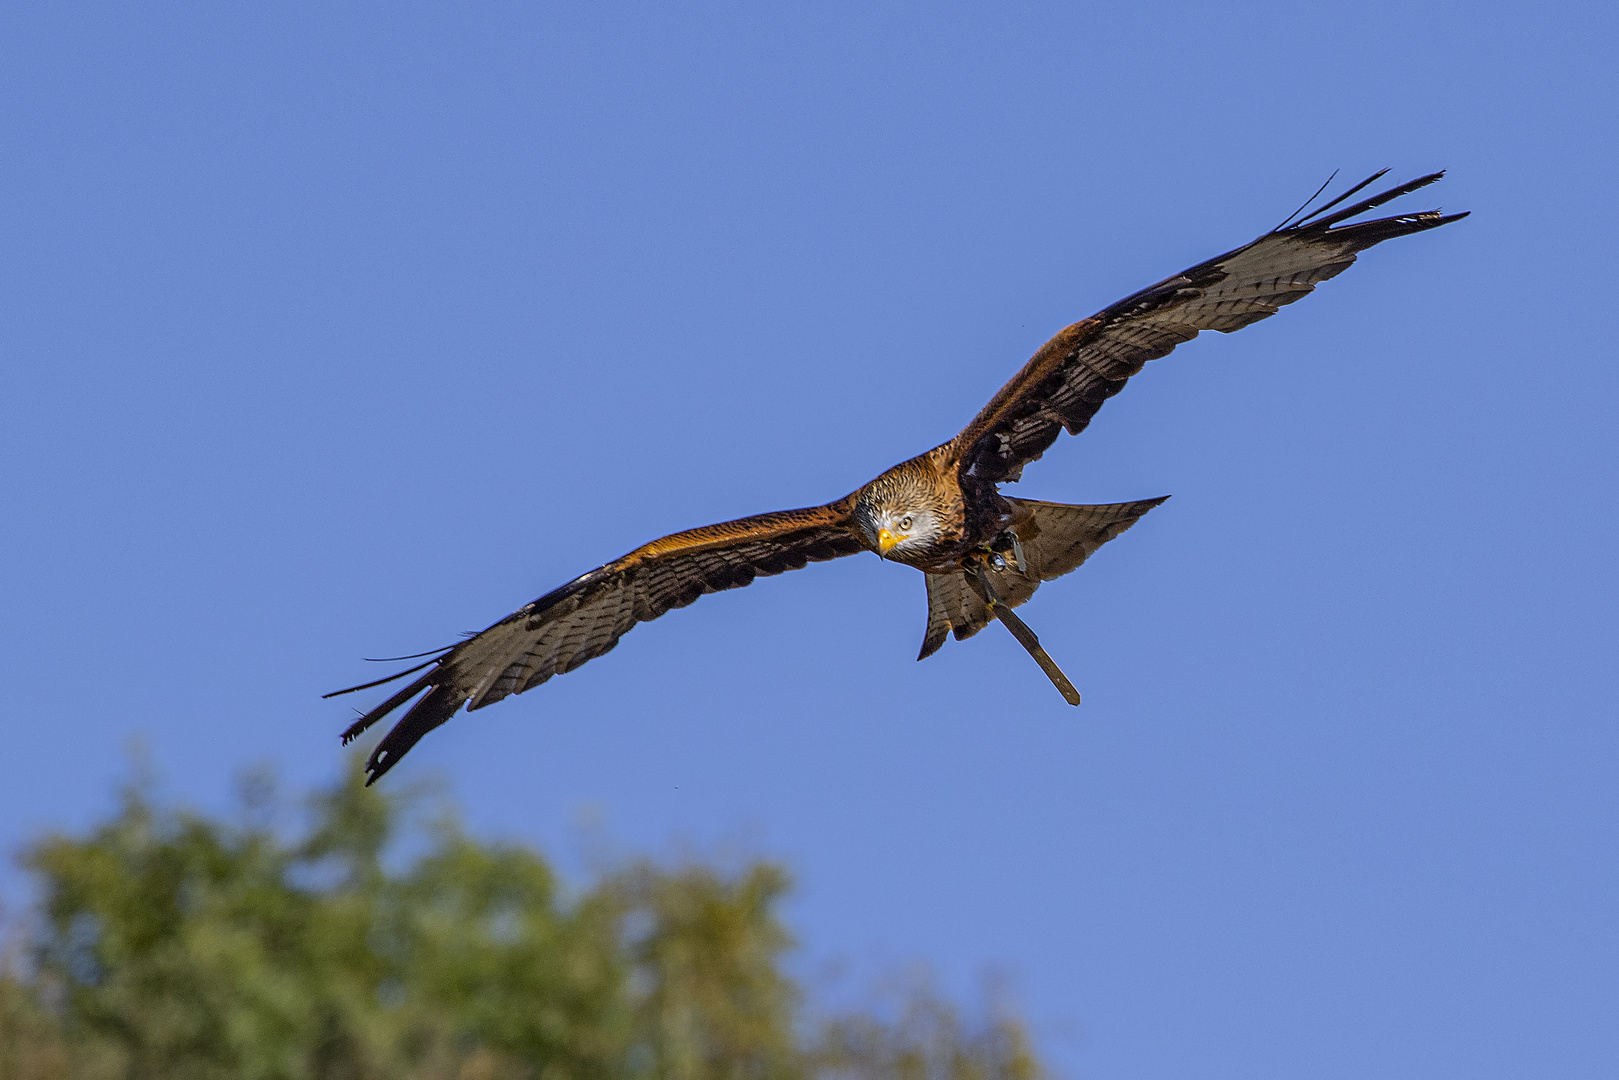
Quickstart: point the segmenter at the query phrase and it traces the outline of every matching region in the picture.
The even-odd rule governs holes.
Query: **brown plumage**
[[[765,514],[668,535],[575,579],[415,668],[335,694],[367,689],[422,671],[418,678],[361,717],[342,734],[345,743],[421,694],[367,760],[368,784],[383,776],[422,736],[462,708],[476,709],[531,688],[611,650],[628,630],[708,593],[748,585],[756,578],[867,550],[925,571],[929,611],[920,660],[938,650],[949,633],[962,640],[999,618],[1025,646],[1069,702],[1078,705],[1079,695],[1012,609],[1026,601],[1041,584],[1069,572],[1164,499],[1100,506],[1073,506],[1004,497],[996,485],[1020,479],[1023,466],[1039,458],[1063,429],[1076,434],[1131,375],[1205,329],[1229,333],[1270,315],[1352,264],[1358,252],[1391,238],[1431,229],[1466,216],[1428,211],[1348,224],[1349,219],[1440,179],[1433,173],[1336,211],[1332,210],[1385,174],[1381,171],[1301,219],[1289,221],[1246,246],[1192,267],[1057,333],[996,395],[956,438],[885,472],[850,495],[824,506]]]

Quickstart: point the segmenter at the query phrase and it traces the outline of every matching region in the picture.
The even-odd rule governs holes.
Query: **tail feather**
[[[1166,500],[1168,496],[1128,503],[1095,505],[1072,505],[1008,498],[1014,509],[1013,531],[1022,545],[1024,570],[1008,565],[1004,570],[993,574],[993,585],[1002,607],[1013,608],[1027,601],[1041,584],[1073,571],[1106,542],[1128,530],[1140,517]],[[991,621],[992,615],[962,574],[927,574],[926,579],[929,610],[928,623],[918,660],[924,659],[941,648],[948,633],[961,640],[974,635]]]

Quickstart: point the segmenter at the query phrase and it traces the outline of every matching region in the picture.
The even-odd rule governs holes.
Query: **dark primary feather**
[[[1117,302],[1096,315],[1061,331],[1006,385],[951,445],[962,473],[997,482],[1018,480],[1024,465],[1038,459],[1065,428],[1070,434],[1081,432],[1106,399],[1117,393],[1147,361],[1164,356],[1205,329],[1229,333],[1269,316],[1312,291],[1315,285],[1349,268],[1357,253],[1385,240],[1434,228],[1468,215],[1425,211],[1352,224],[1341,223],[1440,179],[1443,173],[1429,174],[1328,214],[1333,208],[1383,175],[1379,172],[1293,224],[1286,224],[1245,246],[1205,262]]]
[[[863,550],[849,525],[847,500],[827,506],[762,515],[675,534],[659,539],[540,598],[448,651],[443,657],[382,680],[335,692],[341,694],[376,686],[427,668],[432,668],[356,721],[342,734],[345,744],[425,690],[367,759],[368,785],[384,775],[427,732],[444,723],[465,704],[470,711],[532,688],[611,650],[631,627],[688,604],[707,593],[746,586],[759,576],[769,576]]]

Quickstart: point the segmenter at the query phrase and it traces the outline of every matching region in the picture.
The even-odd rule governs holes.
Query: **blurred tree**
[[[415,860],[400,860],[396,840],[407,815],[399,797],[364,788],[353,769],[342,783],[316,796],[307,833],[289,841],[272,826],[270,782],[261,774],[249,778],[242,822],[228,822],[158,807],[143,783],[126,787],[117,813],[84,837],[46,836],[24,858],[40,884],[40,910],[0,971],[0,1080],[372,1080],[501,1080],[505,1078],[661,1080],[1023,1080],[1041,1075],[1019,1024],[1000,1014],[975,1030],[932,993],[918,991],[892,1016],[852,1014],[813,1024],[804,1019],[804,996],[780,965],[792,942],[775,911],[789,884],[781,868],[759,863],[730,874],[702,865],[634,864],[567,898],[547,864],[531,850],[474,841],[447,818],[429,828]]]
[[[822,1077],[858,1080],[1030,1080],[1043,1074],[1022,1025],[1003,1007],[993,1009],[987,1022],[974,1026],[965,1023],[956,1007],[934,993],[924,980],[910,984],[894,1019],[858,1014],[840,1016],[824,1024],[811,1053],[815,1069]]]

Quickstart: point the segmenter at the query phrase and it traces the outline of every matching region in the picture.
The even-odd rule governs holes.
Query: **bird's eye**
[[[908,531],[912,525],[912,516],[906,516],[899,521],[899,529],[902,531]]]

